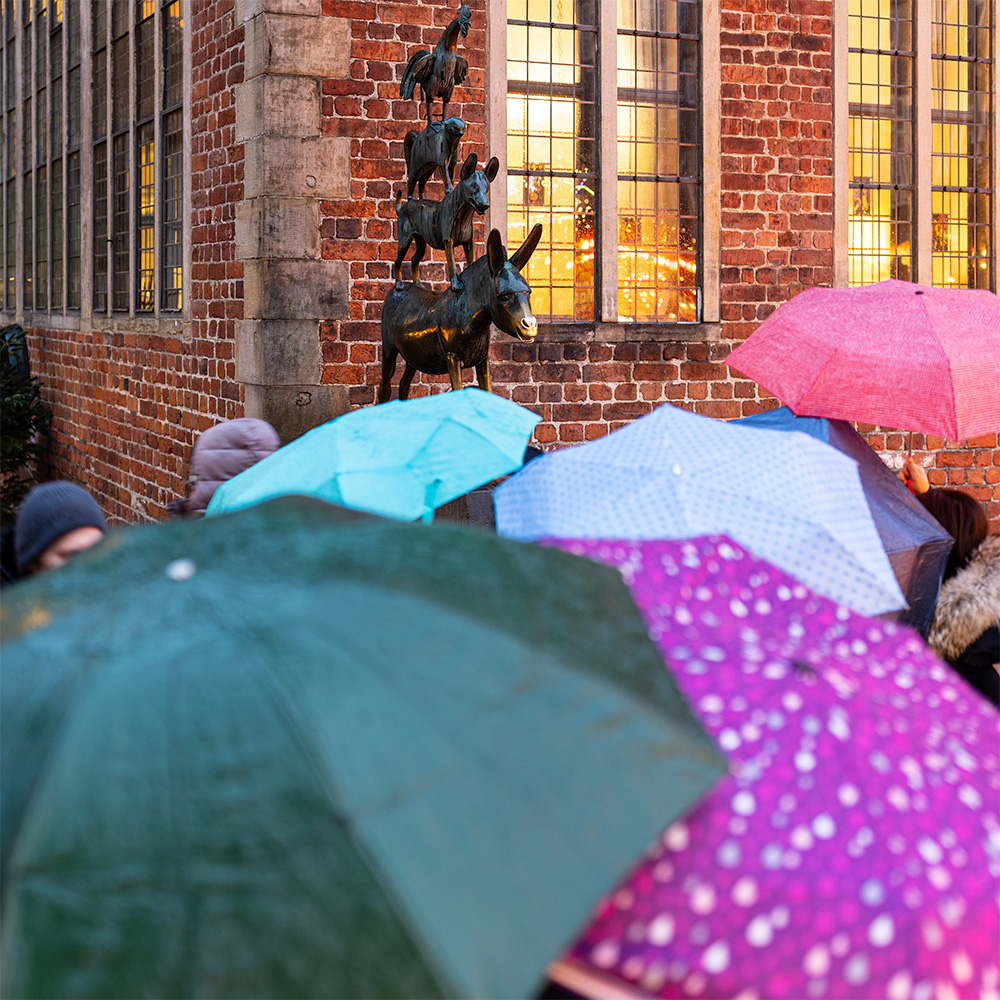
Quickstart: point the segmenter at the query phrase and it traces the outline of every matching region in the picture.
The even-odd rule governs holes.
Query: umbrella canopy
[[[299,494],[310,495],[341,505],[406,520],[429,519],[435,508],[521,466],[527,442],[540,418],[527,409],[494,394],[473,388],[359,409],[314,429],[218,487],[206,512],[208,516],[234,511],[280,495]]]
[[[895,619],[913,627],[926,637],[932,622],[946,562],[954,540],[914,497],[857,432],[846,421],[796,416],[785,406],[735,421],[735,423],[776,430],[800,431],[827,443],[857,462],[862,487],[877,531],[898,583],[906,599],[907,607],[894,615]]]
[[[867,286],[847,288],[809,288],[777,308],[727,360],[730,367],[756,381],[799,415],[823,416],[895,427],[959,440],[1000,430],[1000,299],[988,290],[939,289],[891,279]]]
[[[638,849],[712,787],[725,764],[679,694],[617,573],[570,556],[467,529],[385,521],[295,496],[229,516],[118,532],[71,566],[20,585],[3,604],[0,673],[0,862],[3,868],[0,957],[4,997],[514,997],[526,994]]]
[[[604,438],[540,456],[493,491],[498,533],[525,540],[547,537],[680,538],[722,532],[796,576],[811,587],[868,615],[900,609],[905,602],[881,545],[862,490],[856,462],[808,436],[740,426],[696,415],[667,404]]]
[[[561,546],[619,567],[683,690],[731,760],[731,773],[700,806],[670,827],[617,890],[610,893],[553,977],[591,996],[790,998],[996,998],[1000,978],[1000,904],[1000,713],[906,628],[857,616],[819,596],[725,538],[676,542],[559,541]]]

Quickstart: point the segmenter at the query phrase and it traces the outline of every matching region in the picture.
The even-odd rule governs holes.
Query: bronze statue
[[[466,124],[460,117],[450,117],[442,123],[431,123],[421,131],[409,131],[404,140],[404,155],[407,168],[407,197],[412,199],[415,188],[420,198],[424,198],[424,187],[435,171],[439,170],[447,192],[451,192],[457,159],[458,143],[466,129]]]
[[[537,323],[530,309],[530,287],[518,271],[526,264],[538,244],[543,227],[537,223],[521,246],[508,258],[497,229],[490,231],[486,254],[464,269],[459,278],[460,291],[450,287],[438,294],[422,284],[397,282],[385,298],[382,311],[382,375],[377,402],[388,401],[398,354],[404,358],[405,370],[399,385],[399,399],[406,400],[415,371],[449,375],[453,391],[462,388],[462,368],[474,367],[480,389],[491,391],[488,356],[491,322],[504,332],[529,343],[537,336]]]
[[[401,280],[401,266],[411,243],[417,243],[411,263],[413,281],[419,281],[419,265],[428,245],[446,251],[448,276],[452,287],[456,292],[460,290],[454,263],[454,243],[463,246],[466,267],[473,258],[473,213],[482,215],[489,208],[489,185],[498,173],[498,159],[492,157],[483,170],[476,170],[477,155],[471,152],[464,162],[459,183],[439,202],[411,199],[401,203],[401,192],[397,192],[396,209],[398,228],[398,252],[392,270],[393,277],[398,284]]]
[[[447,27],[432,53],[422,49],[413,54],[405,67],[400,87],[402,98],[411,99],[416,84],[420,83],[422,98],[426,105],[428,125],[432,122],[432,104],[439,96],[443,102],[441,118],[443,122],[455,84],[460,84],[466,79],[469,69],[467,60],[456,52],[458,36],[467,37],[471,22],[471,8],[464,4],[460,8],[458,14]]]

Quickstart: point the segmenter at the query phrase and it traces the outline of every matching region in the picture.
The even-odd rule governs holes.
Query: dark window
[[[51,305],[53,310],[61,310],[63,306],[64,273],[63,242],[64,238],[63,213],[63,164],[61,159],[53,161],[51,168],[51,222],[52,230],[51,257]]]
[[[101,142],[93,147],[93,249],[94,267],[93,290],[93,309],[97,312],[106,312],[108,303],[107,294],[108,262],[108,179],[107,142]]]

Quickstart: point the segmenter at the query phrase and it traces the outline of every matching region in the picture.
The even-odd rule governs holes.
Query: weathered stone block
[[[346,261],[331,260],[292,261],[261,259],[247,259],[244,264],[244,317],[251,319],[341,319],[349,316],[349,269]]]
[[[236,24],[241,24],[261,14],[271,13],[319,16],[322,10],[322,0],[236,0],[235,9]]]
[[[236,140],[243,141],[260,136],[285,136],[289,137],[318,136],[320,129],[320,111],[321,107],[319,83],[315,78],[292,76],[263,75],[235,86],[236,108]]]
[[[235,246],[237,257],[242,259],[262,257],[290,259],[317,259],[320,255],[319,224],[319,201],[292,201],[268,197],[262,197],[238,203],[236,207],[235,228]]]
[[[244,193],[246,198],[269,196],[292,198],[345,199],[350,196],[350,139],[346,137],[317,137],[308,139],[275,137],[266,139],[260,137],[246,141],[244,168]]]
[[[307,385],[320,382],[321,358],[318,320],[240,320],[237,325],[235,358],[237,379],[242,382],[263,385]]]
[[[348,391],[345,386],[328,385],[276,386],[245,384],[244,415],[266,420],[274,426],[283,444],[288,443],[310,430],[349,411]]]
[[[346,18],[323,17],[306,17],[296,14],[264,14],[251,20],[246,24],[245,59],[245,80],[263,74],[278,74],[324,78],[346,78],[349,73],[350,39],[350,23]]]

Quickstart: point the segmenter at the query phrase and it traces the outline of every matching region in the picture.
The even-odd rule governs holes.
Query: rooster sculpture
[[[435,99],[440,97],[443,102],[441,120],[445,120],[448,104],[456,84],[460,84],[466,79],[468,72],[468,61],[456,52],[459,34],[464,38],[468,33],[471,21],[471,8],[463,3],[457,15],[449,24],[432,52],[422,49],[413,54],[404,70],[400,87],[401,96],[408,101],[413,95],[415,87],[419,82],[423,100],[426,104],[428,125],[433,124],[432,106]]]

